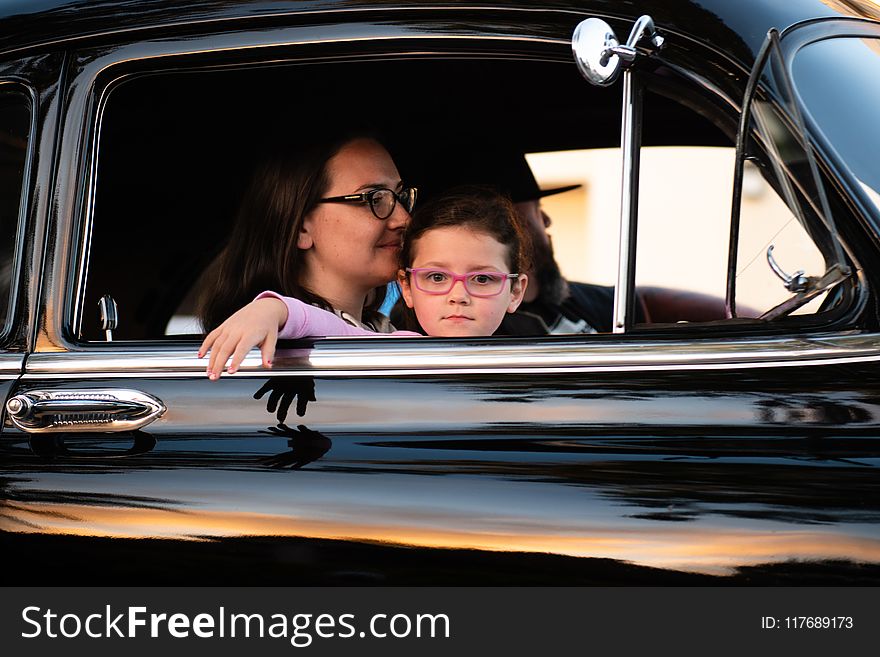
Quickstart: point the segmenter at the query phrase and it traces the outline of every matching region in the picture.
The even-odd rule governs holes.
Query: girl
[[[505,314],[514,312],[521,302],[527,286],[525,237],[510,200],[486,188],[471,187],[452,190],[416,211],[403,241],[398,278],[405,305],[413,311],[421,329],[429,336],[445,337],[489,336],[497,329]],[[199,351],[199,357],[212,350],[207,372],[210,379],[216,379],[231,356],[228,372],[234,373],[251,348],[260,345],[264,366],[270,366],[277,338],[336,335],[355,336],[377,336],[376,332],[347,324],[337,316],[294,299],[266,291],[207,336]],[[420,333],[396,331],[390,335],[415,336]]]

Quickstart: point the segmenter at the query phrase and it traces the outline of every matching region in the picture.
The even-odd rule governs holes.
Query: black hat
[[[540,188],[526,159],[523,154],[512,154],[504,159],[492,162],[494,182],[489,183],[508,195],[514,203],[534,200],[576,189],[582,185],[576,184],[547,189]]]
[[[419,185],[428,195],[460,185],[483,185],[492,187],[509,196],[514,203],[534,200],[572,190],[582,186],[577,184],[547,189],[540,188],[523,153],[495,149],[483,151],[465,147],[447,151],[442,155],[431,158],[430,170],[424,174],[424,182]]]

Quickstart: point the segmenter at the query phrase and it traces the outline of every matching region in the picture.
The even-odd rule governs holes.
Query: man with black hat
[[[540,198],[570,190],[576,186],[541,191],[535,182],[531,191],[526,185],[516,193],[511,189],[511,196],[518,214],[530,236],[532,244],[532,269],[528,272],[530,284],[523,302],[516,313],[508,315],[498,330],[498,334],[521,335],[534,335],[562,333],[585,333],[606,332],[611,330],[613,302],[613,288],[589,284],[569,282],[562,275],[554,257],[551,238],[546,230],[551,224],[551,218],[541,209]]]
[[[498,330],[498,334],[519,335],[539,335],[551,333],[584,333],[607,332],[611,330],[613,302],[613,288],[589,284],[569,282],[562,275],[554,257],[551,238],[546,229],[551,225],[551,219],[541,208],[541,198],[575,189],[579,184],[541,191],[524,156],[518,153],[507,155],[493,167],[492,179],[495,187],[509,195],[531,239],[532,245],[532,269],[528,273],[530,283],[523,302],[517,312],[507,316]]]

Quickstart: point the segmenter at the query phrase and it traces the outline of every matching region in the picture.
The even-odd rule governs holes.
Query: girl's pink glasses
[[[468,293],[476,297],[490,297],[498,295],[503,291],[505,282],[509,279],[517,279],[520,274],[485,271],[476,271],[463,274],[458,274],[442,268],[405,268],[412,275],[412,279],[417,289],[427,294],[440,295],[449,293],[457,281],[462,281]]]

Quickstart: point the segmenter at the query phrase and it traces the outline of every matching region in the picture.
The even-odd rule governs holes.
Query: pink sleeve
[[[420,334],[406,331],[396,331],[392,333],[380,333],[351,325],[333,313],[305,303],[297,299],[283,296],[271,291],[264,291],[254,299],[275,298],[285,303],[288,311],[287,319],[283,327],[279,330],[278,338],[283,339],[295,339],[305,337],[338,336],[379,337],[396,336],[400,337],[417,336]]]

